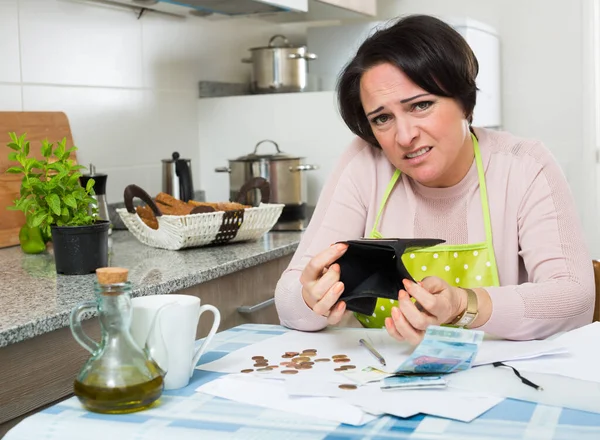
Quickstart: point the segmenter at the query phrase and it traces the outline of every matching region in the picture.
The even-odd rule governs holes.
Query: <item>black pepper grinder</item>
[[[80,177],[80,182],[83,187],[86,187],[88,180],[92,178],[94,179],[94,183],[93,187],[95,193],[92,197],[96,199],[99,219],[110,221],[106,197],[106,190],[107,174],[100,173],[96,173],[94,164],[90,164],[89,169],[89,174],[85,174]],[[109,233],[110,235],[112,231],[112,224]]]

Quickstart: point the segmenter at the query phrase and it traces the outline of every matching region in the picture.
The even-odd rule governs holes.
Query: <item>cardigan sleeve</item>
[[[549,151],[539,144],[532,145],[532,150],[525,160],[531,161],[532,172],[526,185],[523,197],[516,201],[519,205],[517,214],[519,253],[529,278],[522,284],[486,288],[491,297],[493,310],[490,319],[480,329],[504,338],[519,340],[544,338],[558,332],[576,328],[591,322],[595,303],[595,288],[592,262],[569,186],[559,166]]]

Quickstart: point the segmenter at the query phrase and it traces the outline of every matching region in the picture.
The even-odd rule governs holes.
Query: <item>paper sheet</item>
[[[579,380],[563,376],[528,372],[522,373],[525,377],[544,389],[539,391],[522,383],[510,368],[502,367],[496,368],[490,365],[485,365],[447,376],[450,389],[458,389],[466,391],[471,391],[532,402],[590,412],[600,413],[600,383]]]
[[[406,390],[382,391],[379,384],[371,384],[359,387],[355,390],[343,390],[338,387],[339,383],[316,382],[305,377],[296,376],[285,381],[285,389],[290,396],[307,396],[314,395],[336,397],[358,406],[369,412],[380,412],[405,418],[420,413],[462,421],[469,422],[501,402],[504,398],[473,392],[467,392],[455,389],[435,390]]]
[[[327,420],[359,426],[376,419],[377,416],[369,414],[349,402],[333,397],[290,397],[285,391],[285,380],[266,380],[246,375],[229,375],[209,382],[197,388],[196,391],[215,396],[248,404],[255,405]]]
[[[317,357],[330,357],[336,354],[345,354],[351,359],[351,363],[361,370],[366,367],[373,367],[391,373],[413,352],[414,348],[408,344],[399,342],[390,337],[384,329],[332,328],[316,333],[292,331],[246,347],[231,353],[218,360],[198,366],[197,369],[229,373],[238,373],[243,369],[253,368],[252,356],[263,356],[268,359],[270,365],[277,365],[286,360],[281,357],[287,351],[301,351],[305,349],[317,349]],[[560,341],[532,341],[520,342],[484,339],[480,347],[475,363],[477,365],[485,364],[497,361],[507,361],[515,359],[524,359],[542,356],[548,353],[561,353],[565,351]],[[335,366],[332,362],[314,364],[312,369],[299,371],[304,376],[319,376],[332,373]],[[381,366],[368,350],[358,344],[360,338],[367,338],[386,360],[386,367]],[[278,369],[268,373],[252,373],[276,376],[282,376]]]
[[[598,346],[598,341],[600,341],[600,322],[596,322],[586,326],[567,332],[555,339],[556,343],[563,345],[568,349],[569,353],[568,355],[544,357],[540,359],[521,361],[515,361],[508,363],[520,371],[524,371],[559,375],[587,381],[600,382],[599,366],[600,364],[600,350]]]

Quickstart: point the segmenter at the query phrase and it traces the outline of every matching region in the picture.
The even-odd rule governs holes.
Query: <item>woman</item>
[[[568,184],[550,152],[539,142],[518,138],[508,133],[470,127],[476,99],[477,60],[465,40],[446,23],[429,16],[410,16],[368,38],[341,74],[337,89],[342,118],[357,137],[342,157],[321,194],[315,213],[294,257],[278,283],[275,300],[282,325],[311,332],[340,322],[346,305],[338,300],[344,288],[336,261],[347,248],[335,242],[363,237],[416,237],[445,239],[446,244],[403,256],[403,261],[418,284],[404,280],[397,301],[379,300],[372,316],[356,315],[360,322],[367,327],[385,327],[393,338],[419,344],[428,325],[450,324],[480,329],[504,338],[520,340],[541,338],[591,322],[594,305],[593,268]]]

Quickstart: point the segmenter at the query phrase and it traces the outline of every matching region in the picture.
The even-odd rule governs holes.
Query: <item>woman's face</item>
[[[473,158],[472,142],[469,132],[469,125],[462,108],[455,99],[436,96],[425,91],[415,84],[398,68],[390,64],[384,63],[371,68],[362,75],[360,86],[360,95],[363,108],[375,136],[389,161],[398,169],[427,187],[450,187],[461,181],[470,168]]]

